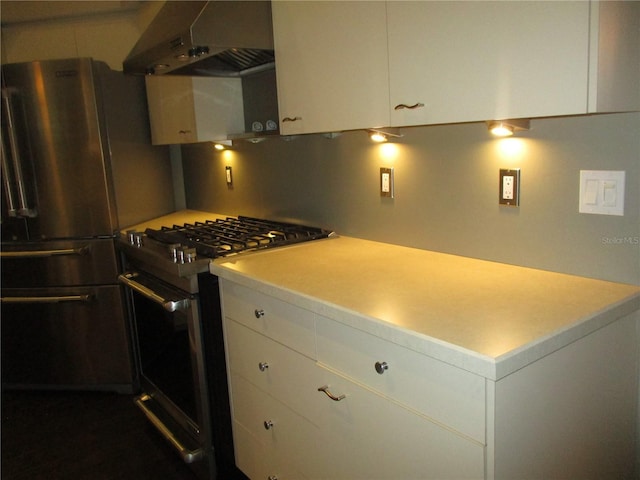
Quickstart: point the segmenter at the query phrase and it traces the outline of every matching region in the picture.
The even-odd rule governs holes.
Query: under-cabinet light
[[[513,134],[518,131],[530,130],[530,119],[509,119],[511,120],[491,121],[487,121],[487,126],[492,135],[500,137],[512,136]]]
[[[389,140],[389,138],[398,138],[402,136],[397,129],[391,128],[387,128],[383,129],[369,129],[368,132],[371,140],[378,143],[385,142]]]

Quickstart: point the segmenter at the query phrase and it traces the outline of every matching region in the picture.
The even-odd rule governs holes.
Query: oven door
[[[202,345],[198,297],[182,291],[146,274],[135,272],[129,272],[119,276],[119,280],[127,289],[131,303],[140,379],[143,394],[136,398],[136,403],[154,425],[176,449],[186,463],[194,463],[203,459],[209,442],[207,429],[206,406],[208,401],[202,354]]]

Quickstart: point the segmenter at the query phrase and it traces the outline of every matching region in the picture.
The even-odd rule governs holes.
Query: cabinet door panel
[[[300,2],[277,1],[272,4],[275,49],[277,60],[277,77],[281,134],[327,132],[389,125],[385,3],[381,2],[360,1],[352,2],[310,1]],[[282,121],[285,117],[300,118],[295,121]]]
[[[393,125],[411,125],[568,114],[586,113],[589,33],[589,2],[494,2],[488,1],[406,2],[387,2],[389,46],[390,98]],[[423,102],[424,108],[393,110],[397,104],[413,104]]]
[[[345,395],[344,399],[337,402],[325,397],[317,413],[317,422],[320,432],[325,456],[330,462],[324,478],[351,480],[362,479],[436,479],[443,480],[484,479],[484,447],[480,444],[467,439],[356,384],[326,369],[319,367],[321,379],[331,390],[334,395]]]

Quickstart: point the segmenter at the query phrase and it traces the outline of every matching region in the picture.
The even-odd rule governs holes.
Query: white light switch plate
[[[579,212],[584,213],[624,216],[625,171],[610,171],[580,170]]]

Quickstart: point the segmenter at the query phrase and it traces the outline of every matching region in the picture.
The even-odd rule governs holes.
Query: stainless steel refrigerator
[[[151,146],[143,80],[110,70],[106,64],[85,58],[2,65],[2,174],[1,369],[3,387],[131,391],[135,378],[123,292],[116,282],[120,269],[114,238],[120,228],[173,211],[174,205],[169,154],[167,148]]]

